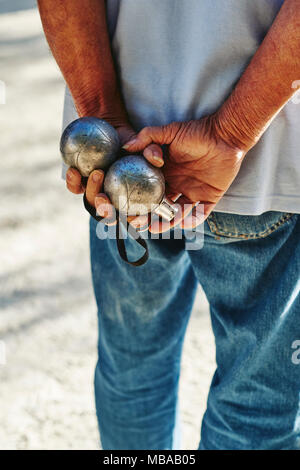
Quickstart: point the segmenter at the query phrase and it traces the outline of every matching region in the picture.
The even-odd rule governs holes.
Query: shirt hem
[[[216,212],[220,212],[241,215],[251,215],[255,216],[270,211],[294,213],[300,214],[300,196],[270,196],[262,198],[226,196],[226,194],[219,202],[214,210]]]

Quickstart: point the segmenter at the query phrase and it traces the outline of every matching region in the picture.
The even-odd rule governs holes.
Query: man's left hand
[[[218,129],[216,117],[212,115],[201,119],[187,122],[174,122],[168,125],[156,127],[147,127],[140,131],[136,138],[128,142],[124,147],[128,152],[141,152],[151,144],[167,145],[167,148],[163,170],[166,181],[167,196],[174,200],[181,194],[176,203],[180,204],[181,210],[172,222],[171,226],[177,225],[187,229],[196,227],[205,220],[232,183],[236,176],[246,153],[246,149],[240,149],[225,139]],[[170,224],[160,220],[152,223],[149,229],[152,233],[160,233],[169,230]],[[197,210],[196,202],[203,204],[203,210]],[[149,149],[147,153],[149,159]]]

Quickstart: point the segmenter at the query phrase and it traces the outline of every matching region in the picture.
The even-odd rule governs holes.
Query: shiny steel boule
[[[82,176],[87,177],[93,170],[98,169],[105,170],[116,160],[120,146],[120,143],[117,131],[111,125],[105,121],[95,117],[83,117],[72,122],[67,126],[62,135],[60,143],[60,150],[64,161],[67,165],[78,169]]]
[[[163,174],[160,170],[149,163],[144,157],[136,155],[129,155],[118,160],[109,168],[104,181],[104,192],[107,194],[115,208],[120,212],[129,216],[144,215],[153,211],[167,220],[173,220],[176,210],[172,203],[165,198],[165,182]]]

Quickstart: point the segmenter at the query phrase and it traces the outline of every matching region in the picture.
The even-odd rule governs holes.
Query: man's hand
[[[73,194],[81,194],[86,190],[86,196],[89,204],[96,208],[99,215],[106,218],[111,218],[114,212],[109,199],[106,194],[102,193],[103,182],[105,177],[103,170],[94,170],[89,176],[86,186],[78,170],[74,168],[68,168],[66,175],[66,186]],[[155,166],[160,167],[163,165],[162,150],[157,144],[149,143],[151,144],[145,147],[144,154],[146,159]],[[117,128],[121,144],[122,145],[136,137],[136,133],[130,125],[126,123],[120,125]],[[128,217],[128,220],[134,227],[147,226],[148,222],[148,216],[140,216],[138,217]],[[116,223],[115,220],[112,224]]]
[[[231,94],[216,115],[201,120],[184,123],[176,123],[156,128],[147,128],[140,133],[136,143],[127,147],[131,152],[144,150],[144,157],[157,166],[163,166],[162,162],[151,157],[151,152],[147,147],[153,143],[169,144],[165,172],[170,192],[182,193],[180,203],[200,200],[204,205],[204,215],[207,216],[235,178],[244,155],[259,139],[282,108],[296,91],[291,85],[299,79],[300,67],[299,51],[300,47],[300,0],[285,0],[272,26]],[[118,85],[106,22],[106,9],[104,0],[84,0],[77,2],[70,0],[37,0],[46,36],[50,47],[71,91],[79,116],[97,116],[100,110],[104,118],[118,129],[123,143],[122,133],[134,132],[127,124],[127,115]],[[67,183],[70,190],[77,193],[83,191],[80,175],[73,169]],[[196,225],[200,219],[192,214],[185,220],[186,224]],[[94,192],[89,190],[91,175],[87,189],[90,203],[95,202]],[[165,225],[155,223],[150,227],[150,231],[165,229]],[[173,225],[181,222],[182,214],[173,220]]]
[[[70,89],[79,117],[88,116],[94,116],[105,120],[117,129],[122,144],[135,136],[135,132],[130,125],[126,109],[119,89],[106,21],[106,5],[104,0],[82,0],[78,3],[71,0],[58,1],[54,0],[38,0],[38,5],[46,37],[52,52]],[[108,201],[107,196],[98,194],[102,190],[103,174],[99,169],[90,175],[86,189],[78,171],[73,168],[67,171],[67,186],[70,191],[76,194],[82,193],[86,190],[88,200],[91,205],[95,206],[95,196],[99,196],[98,200]],[[145,150],[145,157],[155,166],[163,166],[162,151],[157,145],[150,146],[151,153]],[[98,175],[102,181],[93,181]]]
[[[193,228],[204,221],[227,190],[239,171],[246,149],[237,148],[220,136],[215,116],[209,116],[202,119],[188,122],[175,122],[165,126],[144,128],[137,136],[135,140],[131,140],[123,147],[129,152],[140,152],[154,143],[161,145],[167,144],[165,163],[163,170],[166,180],[168,196],[174,199],[174,195],[182,194],[176,202],[181,205],[181,210],[172,222],[171,226],[179,225],[183,228]],[[163,232],[169,229],[170,224],[160,221],[155,221],[149,229],[152,233]],[[195,208],[191,211],[197,201],[203,204],[204,214]],[[145,153],[149,156],[149,150]]]
[[[238,82],[234,90],[216,114],[197,121],[182,123],[175,123],[165,126],[145,129],[141,131],[136,142],[126,147],[129,151],[140,151],[152,142],[169,145],[164,171],[170,192],[180,192],[192,202],[200,200],[204,205],[204,217],[208,215],[229,187],[237,174],[245,154],[256,144],[282,108],[296,92],[292,85],[300,76],[300,0],[285,0],[275,20],[257,51]],[[164,230],[164,224],[150,226],[151,231]],[[188,223],[197,224],[197,219]],[[181,219],[177,217],[176,223]]]

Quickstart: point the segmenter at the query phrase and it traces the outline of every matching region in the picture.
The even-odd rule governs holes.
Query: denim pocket
[[[267,237],[269,235],[291,219],[291,218],[297,214],[283,212],[269,211],[258,216],[254,216],[230,214],[218,212],[214,212],[208,217],[207,222],[211,233],[217,238],[221,237],[237,239],[254,239]]]

